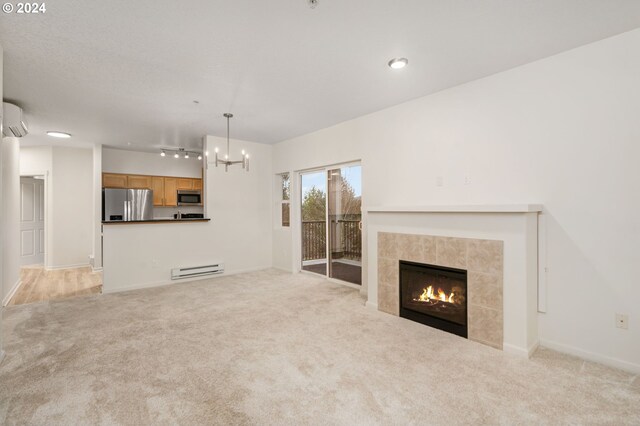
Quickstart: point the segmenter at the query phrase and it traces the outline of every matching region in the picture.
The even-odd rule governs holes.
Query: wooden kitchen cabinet
[[[103,173],[103,185],[102,183],[103,188],[127,188],[127,175],[107,173]]]
[[[152,176],[136,175],[127,175],[127,187],[134,189],[152,189]]]
[[[193,190],[193,183],[194,179],[190,178],[177,178],[177,190]]]
[[[153,206],[164,206],[165,196],[165,177],[151,176],[151,188],[153,191]]]
[[[164,178],[164,206],[177,206],[177,194],[178,186],[177,186],[179,178]]]
[[[202,190],[202,179],[196,178],[167,177],[159,176],[137,175],[132,175],[113,173],[102,173],[103,184],[103,188],[114,188],[149,189],[153,190],[153,206],[165,206],[172,207],[177,206],[177,190]]]

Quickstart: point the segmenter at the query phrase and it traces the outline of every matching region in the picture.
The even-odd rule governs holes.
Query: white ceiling
[[[30,142],[46,141],[45,130],[72,132],[75,141],[141,149],[166,146],[199,147],[203,134],[225,135],[224,111],[232,111],[236,116],[231,123],[231,137],[270,144],[312,131],[626,31],[640,26],[640,0],[321,0],[317,8],[310,9],[306,0],[210,0],[190,1],[138,0],[58,0],[48,3],[45,15],[0,15],[0,42],[4,48],[4,97],[24,107],[31,124]],[[391,57],[409,57],[409,66],[400,72],[389,69],[386,64]]]

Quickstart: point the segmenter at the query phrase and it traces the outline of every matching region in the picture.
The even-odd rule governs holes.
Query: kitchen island
[[[105,222],[102,227],[103,259],[103,292],[106,293],[176,283],[171,278],[171,270],[175,268],[194,267],[223,262],[229,250],[217,243],[215,226],[221,226],[218,222],[200,218],[193,219],[160,219],[141,221],[119,221]]]

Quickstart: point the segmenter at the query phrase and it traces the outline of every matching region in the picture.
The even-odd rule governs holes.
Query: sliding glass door
[[[361,285],[361,257],[362,249],[361,226],[361,168],[360,164],[331,167],[323,170],[301,174],[302,202],[301,208],[302,228],[302,269],[354,284]]]
[[[327,274],[327,247],[326,204],[327,184],[324,170],[301,174],[301,187],[302,195],[301,199],[302,241],[302,269],[305,270],[325,275]]]

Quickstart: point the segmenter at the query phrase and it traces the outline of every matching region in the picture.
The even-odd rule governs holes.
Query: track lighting
[[[198,160],[202,160],[202,153],[198,152],[191,151],[187,151],[183,148],[176,149],[162,149],[160,153],[161,157],[166,157],[168,153],[173,155],[173,157],[177,159],[183,156],[184,159],[188,159],[196,157]]]

